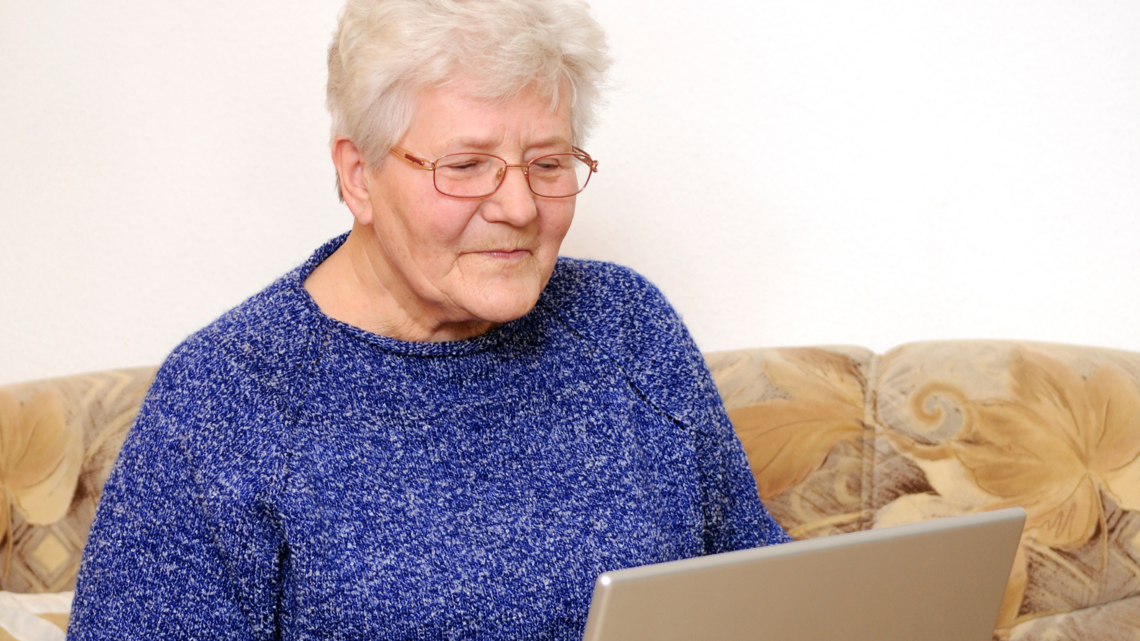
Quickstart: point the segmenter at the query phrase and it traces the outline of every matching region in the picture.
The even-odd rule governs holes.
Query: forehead
[[[417,94],[417,106],[410,126],[400,145],[417,145],[426,152],[442,154],[462,149],[491,150],[520,150],[544,147],[570,147],[573,136],[569,100],[561,99],[553,106],[551,94],[529,87],[506,100],[490,100],[478,97],[461,82],[446,86],[421,90]]]

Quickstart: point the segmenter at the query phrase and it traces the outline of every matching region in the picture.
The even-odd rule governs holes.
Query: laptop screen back
[[[690,640],[717,641],[762,639],[766,641],[862,639],[881,641],[988,641],[991,637],[1026,516],[1022,508],[1009,509],[816,539],[609,572],[597,578],[584,641]]]

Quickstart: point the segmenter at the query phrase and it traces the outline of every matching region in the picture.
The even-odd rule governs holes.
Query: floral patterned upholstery
[[[1140,639],[1140,354],[1077,346],[987,341],[961,341],[906,344],[881,356],[853,347],[747,350],[706,355],[753,468],[762,497],[778,521],[796,538],[808,538],[1019,505],[1028,511],[1028,519],[994,637],[1013,640],[1094,639]]]
[[[759,349],[707,354],[707,359],[750,460],[762,498],[779,522],[796,538],[809,538],[1018,505],[1030,514],[994,638],[1028,641],[1140,639],[1140,354],[1087,347],[1012,342],[958,341],[908,344],[879,355],[858,347]],[[155,370],[138,367],[0,387],[0,592],[59,592],[73,589],[82,549],[102,487]]]
[[[25,593],[60,592],[74,589],[79,562],[102,488],[156,369],[151,367],[100,372],[0,387],[0,590]]]

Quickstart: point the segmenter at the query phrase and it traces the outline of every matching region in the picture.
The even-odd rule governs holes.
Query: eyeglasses
[[[490,154],[471,152],[446,154],[433,162],[420,158],[401,148],[393,147],[391,153],[419,169],[432,171],[435,189],[444,195],[461,198],[477,198],[486,197],[496,192],[503,182],[507,169],[514,167],[522,170],[531,191],[536,195],[548,198],[566,198],[580,193],[587,185],[592,174],[597,171],[598,162],[581,149],[574,147],[572,153],[561,153],[542,156],[523,164],[509,164],[506,160]]]

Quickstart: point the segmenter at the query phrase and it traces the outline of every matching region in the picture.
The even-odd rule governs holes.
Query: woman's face
[[[508,169],[500,188],[492,195],[476,199],[448,197],[435,190],[432,173],[390,155],[374,169],[367,170],[375,266],[385,287],[411,317],[434,323],[502,323],[521,317],[532,309],[552,273],[561,243],[573,219],[575,198],[542,198],[531,193],[521,169]],[[472,98],[461,85],[421,92],[412,125],[397,146],[431,162],[446,154],[469,151],[495,154],[511,164],[522,164],[545,154],[570,151],[573,145],[569,106],[564,99],[553,113],[548,99],[529,89],[507,103],[492,103]]]

